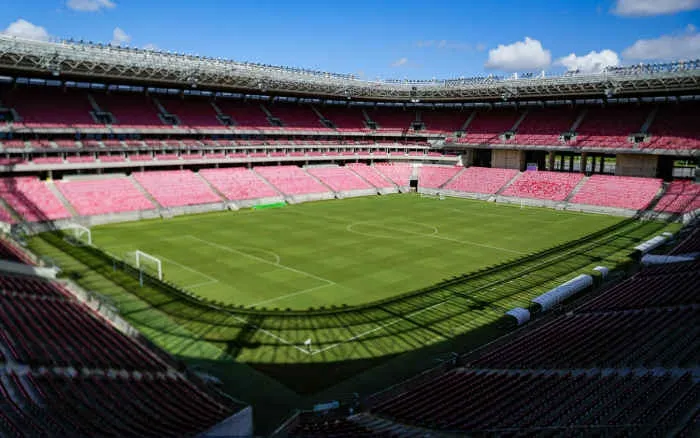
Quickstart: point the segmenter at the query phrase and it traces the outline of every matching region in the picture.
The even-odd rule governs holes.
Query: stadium
[[[359,76],[69,40],[45,41],[0,35],[0,436],[273,436],[277,437],[558,436],[697,436],[700,411],[700,301],[700,60],[608,67],[601,71],[420,80],[369,80]]]

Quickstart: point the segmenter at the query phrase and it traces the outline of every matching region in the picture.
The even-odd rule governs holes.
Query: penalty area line
[[[248,253],[223,245],[218,244],[192,235],[186,235],[186,237],[225,251],[238,254],[251,259],[283,269],[310,277],[326,283],[329,285],[336,284],[335,282],[292,267],[284,265],[278,262],[272,262]]]
[[[301,295],[307,293],[326,287],[335,285],[335,283],[329,283],[318,286],[287,294],[279,296],[274,298],[259,302],[246,306],[249,308],[253,308],[265,304],[267,304],[278,301],[295,296]]]

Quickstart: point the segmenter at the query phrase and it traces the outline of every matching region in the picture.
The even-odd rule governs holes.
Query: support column
[[[605,169],[605,157],[601,155],[600,160],[599,173],[602,174],[604,173]]]
[[[569,157],[569,167],[568,171],[571,172],[575,171],[574,170],[574,157],[575,156],[571,155]]]
[[[588,159],[588,156],[586,152],[582,152],[581,157],[581,167],[580,172],[585,173],[586,171]]]
[[[549,151],[548,156],[548,161],[547,170],[551,171],[555,170],[555,165],[556,155],[555,151]]]

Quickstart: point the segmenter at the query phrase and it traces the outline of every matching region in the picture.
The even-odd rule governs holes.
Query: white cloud
[[[537,70],[545,68],[549,66],[551,62],[551,52],[544,49],[540,41],[527,37],[522,41],[518,41],[508,45],[499,45],[497,48],[489,50],[489,56],[485,66],[488,69],[493,69],[507,71]]]
[[[22,19],[18,19],[7,27],[2,33],[8,35],[29,39],[45,41],[49,40],[49,35],[45,28],[34,24]]]
[[[93,12],[98,11],[101,9],[111,9],[116,6],[114,2],[110,0],[68,0],[67,5],[70,9],[77,11],[86,12]]]
[[[622,53],[623,57],[627,60],[650,61],[666,61],[694,59],[700,58],[700,33],[697,32],[694,26],[690,25],[686,29],[685,33],[677,35],[664,35],[655,39],[642,39],[637,41],[631,46],[625,49]]]
[[[402,57],[391,64],[392,67],[398,67],[405,66],[408,62],[408,58],[404,57]]]
[[[616,66],[620,64],[620,60],[618,54],[611,50],[607,49],[599,52],[592,51],[586,55],[578,56],[574,53],[572,53],[565,57],[559,58],[556,62],[557,65],[561,65],[565,67],[570,71],[577,70],[586,73],[598,73],[608,66]]]
[[[700,0],[617,0],[612,12],[618,15],[627,16],[649,16],[673,14],[678,12],[694,10],[700,8]]]
[[[122,45],[131,42],[131,36],[127,34],[124,30],[117,26],[113,31],[113,35],[111,43],[113,45]]]

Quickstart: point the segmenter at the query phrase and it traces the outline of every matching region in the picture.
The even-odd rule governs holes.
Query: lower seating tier
[[[494,368],[506,367],[523,369],[538,368],[649,367],[661,366],[668,367],[684,367],[697,360],[696,352],[700,349],[700,327],[693,323],[700,317],[700,308],[678,309],[652,309],[598,312],[594,313],[578,313],[568,317],[561,317],[549,323],[533,329],[505,345],[486,354],[474,362],[476,366]]]
[[[555,201],[561,201],[565,200],[581,180],[584,175],[577,173],[563,173],[539,171],[529,171],[523,173],[507,188],[503,191],[502,195],[523,198],[531,198]]]
[[[88,437],[103,436],[155,437],[170,436],[193,436],[205,431],[231,415],[241,406],[226,405],[182,377],[141,377],[118,375],[70,375],[47,372],[30,372],[21,374],[11,373],[0,376],[0,397],[6,400],[0,408],[0,436]]]
[[[345,167],[333,166],[325,166],[323,167],[310,167],[305,170],[310,174],[315,177],[324,184],[336,192],[360,190],[371,190],[373,187],[349,169]]]
[[[331,192],[330,190],[297,166],[276,166],[272,167],[254,167],[255,172],[262,176],[273,185],[281,192],[287,195],[299,195],[323,193]]]
[[[123,177],[88,180],[70,180],[57,182],[56,186],[66,199],[75,209],[78,214],[86,216],[154,209],[155,207],[129,178]]]
[[[470,167],[458,175],[444,187],[444,189],[470,193],[491,194],[495,194],[504,186],[518,174],[518,170],[492,168]]]
[[[158,203],[164,207],[175,207],[201,204],[222,202],[222,199],[212,191],[205,181],[189,170],[177,170],[175,171],[156,171],[136,173],[133,176],[143,188],[149,192]]]
[[[661,188],[661,179],[626,177],[603,175],[593,175],[585,182],[577,193],[571,198],[570,202],[576,203],[621,208],[637,210],[641,210],[647,207],[658,193]]]
[[[683,420],[683,411],[697,403],[700,395],[700,383],[694,382],[690,372],[679,377],[670,374],[618,375],[604,375],[600,373],[559,373],[542,371],[524,372],[456,369],[379,404],[371,410],[376,415],[400,423],[447,431],[491,434],[526,433],[536,434],[544,429],[550,432],[589,433],[594,437],[614,432],[638,433],[653,431],[659,433],[666,432]]]

